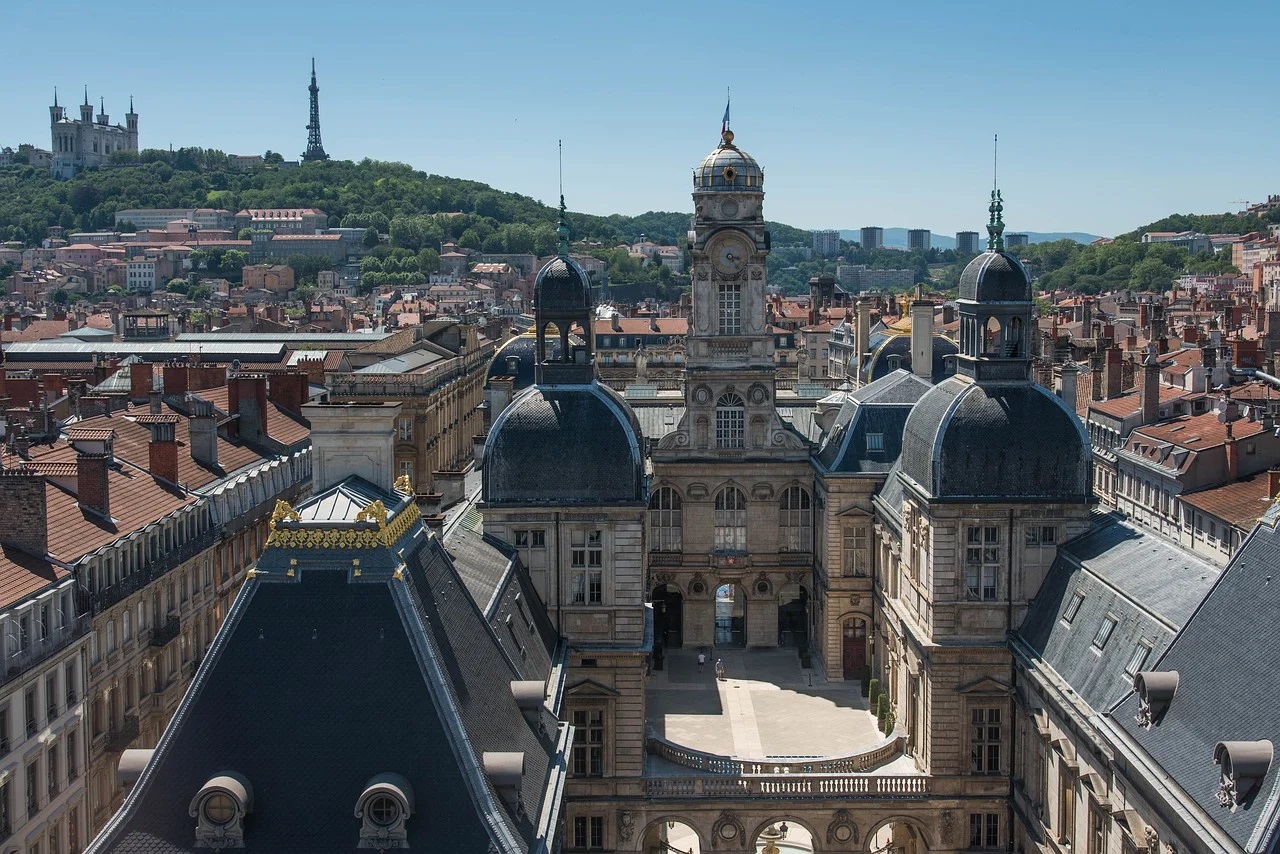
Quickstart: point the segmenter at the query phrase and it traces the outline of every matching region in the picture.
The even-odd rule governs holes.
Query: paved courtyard
[[[793,756],[812,757],[851,754],[883,740],[856,683],[829,683],[815,670],[802,669],[795,649],[744,650],[719,648],[714,655],[725,663],[726,679],[718,683],[714,675],[714,658],[709,655],[704,672],[697,670],[697,648],[668,650],[663,670],[652,672],[647,694],[649,731],[680,745],[711,753],[750,759]]]

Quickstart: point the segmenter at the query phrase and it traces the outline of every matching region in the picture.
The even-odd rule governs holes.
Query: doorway
[[[852,618],[845,621],[843,628],[843,677],[847,680],[863,680],[867,658],[866,651],[867,629],[866,621],[861,618]]]
[[[742,592],[736,584],[728,583],[719,586],[716,591],[714,641],[716,646],[745,647],[746,634],[745,603]]]
[[[677,586],[665,584],[655,588],[652,597],[654,612],[654,620],[655,636],[664,649],[681,648],[683,638],[683,595]]]
[[[808,591],[803,585],[791,584],[781,588],[778,604],[778,646],[808,648]]]

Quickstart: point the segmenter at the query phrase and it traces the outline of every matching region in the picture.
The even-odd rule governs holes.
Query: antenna
[[[563,204],[563,160],[562,139],[558,139],[558,157],[559,179],[559,193]]]
[[[993,140],[993,190],[998,189],[998,134],[995,134]]]

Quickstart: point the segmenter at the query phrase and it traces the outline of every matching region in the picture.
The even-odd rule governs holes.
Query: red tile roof
[[[1268,474],[1262,473],[1226,485],[1180,496],[1184,503],[1244,530],[1249,530],[1270,507],[1272,496],[1268,496]]]
[[[10,547],[0,545],[0,605],[7,606],[38,593],[54,583],[70,575],[70,571],[43,558],[37,558]]]

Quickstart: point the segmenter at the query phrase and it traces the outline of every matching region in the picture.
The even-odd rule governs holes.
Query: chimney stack
[[[268,397],[271,401],[290,414],[296,417],[302,417],[302,406],[309,400],[309,379],[306,373],[294,370],[283,373],[273,374],[269,377]]]
[[[1063,402],[1074,412],[1077,406],[1078,382],[1078,369],[1075,363],[1071,361],[1067,361],[1061,366],[1058,393]]]
[[[359,475],[385,491],[391,492],[396,475],[393,447],[396,423],[403,405],[396,403],[379,403],[305,404],[302,415],[310,422],[313,466],[313,490],[317,495],[352,475]]]
[[[106,518],[111,518],[109,499],[109,466],[113,458],[114,430],[93,428],[73,427],[66,432],[68,440],[77,453],[77,497],[79,505]]]
[[[933,366],[933,350],[932,345],[934,321],[934,306],[931,301],[922,299],[913,302],[910,309],[911,331],[911,348],[912,370],[915,375],[928,381],[932,378]]]
[[[188,394],[186,404],[189,414],[189,440],[191,457],[198,463],[209,468],[218,468],[218,448],[217,421],[212,403],[203,399]]]
[[[154,386],[152,365],[148,362],[134,362],[130,367],[130,401],[137,404],[146,403]]]
[[[268,432],[267,377],[262,374],[241,374],[229,379],[229,408],[232,416],[238,416],[232,427],[233,434],[242,440],[260,443],[266,439]]]
[[[47,521],[47,504],[44,478],[32,470],[24,467],[0,469],[0,515],[5,521],[0,527],[0,544],[12,547],[32,555],[42,557],[48,552]]]
[[[856,304],[856,322],[854,344],[853,369],[853,383],[855,388],[861,385],[860,371],[863,357],[869,347],[870,329],[870,315],[871,305],[870,300],[859,297]]]
[[[1141,383],[1139,387],[1141,418],[1141,425],[1147,425],[1153,424],[1158,420],[1159,404],[1159,363],[1157,345],[1153,342],[1148,344],[1147,353],[1142,365]]]
[[[1274,501],[1280,498],[1280,467],[1273,467],[1267,471],[1268,484],[1267,501]]]
[[[179,420],[176,415],[167,415],[153,414],[137,417],[137,423],[147,426],[150,430],[149,455],[149,469],[154,476],[173,484],[178,485],[178,447],[176,439],[176,426]]]
[[[1122,352],[1119,347],[1112,345],[1105,351],[1105,399],[1111,399],[1120,395],[1123,390],[1123,363]]]

